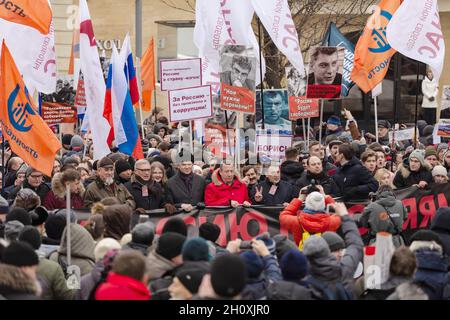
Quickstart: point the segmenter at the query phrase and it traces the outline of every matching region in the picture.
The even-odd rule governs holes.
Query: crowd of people
[[[410,187],[425,189],[437,184],[446,185],[450,176],[450,149],[447,143],[433,144],[432,128],[422,121],[418,123],[419,135],[416,140],[393,142],[389,139],[390,123],[384,119],[378,122],[378,143],[372,134],[361,135],[357,122],[349,112],[345,111],[346,123],[344,127],[339,116],[329,117],[320,142],[318,132],[312,132],[312,139],[304,139],[301,126],[296,126],[293,146],[287,149],[282,165],[260,161],[256,164],[237,165],[211,156],[207,159],[195,157],[179,157],[187,148],[171,140],[172,128],[166,118],[160,114],[146,122],[142,143],[146,158],[137,160],[113,148],[108,156],[93,162],[93,146],[90,136],[66,134],[62,137],[63,150],[55,160],[51,178],[25,164],[22,159],[6,148],[0,202],[0,299],[104,300],[231,299],[306,300],[397,299],[450,299],[450,208],[438,208],[429,228],[418,231],[406,242],[401,235],[402,226],[408,215],[406,208],[396,196],[395,190]],[[222,229],[210,222],[200,224],[197,237],[189,237],[185,221],[172,215],[212,206],[249,207],[253,205],[279,206],[279,224],[293,236],[262,234],[248,242],[238,239],[230,241],[223,247],[217,243]],[[365,246],[374,244],[380,232],[391,234],[395,250],[390,260],[389,278],[376,288],[366,289],[361,270]],[[163,210],[168,218],[161,232],[145,218],[153,210]],[[365,207],[362,214],[350,215],[343,202],[361,202]],[[74,264],[79,270],[79,287],[73,288],[67,283],[73,279],[70,270]],[[76,209],[90,209],[88,220],[78,221]],[[66,208],[67,186],[70,190],[71,211]],[[367,235],[361,236],[360,227],[368,228]]]

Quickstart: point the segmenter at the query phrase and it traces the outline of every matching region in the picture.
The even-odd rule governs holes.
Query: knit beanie
[[[39,171],[35,169],[30,166],[28,167],[27,168],[25,173],[25,177],[27,178],[34,172],[39,172]]]
[[[275,241],[271,238],[268,232],[265,233],[257,237],[256,236],[256,240],[262,240],[266,246],[272,256],[276,254],[276,245]]]
[[[82,150],[84,143],[83,144],[83,140],[79,135],[75,135],[71,138],[70,147],[71,145],[71,150],[75,151],[79,151]]]
[[[306,198],[305,203],[305,209],[313,210],[314,211],[321,212],[325,211],[325,200],[324,196],[320,193],[316,191],[309,193]]]
[[[61,240],[62,235],[64,230],[66,226],[66,220],[64,216],[63,215],[55,214],[50,214],[46,221],[45,226],[45,230],[48,238],[55,240]]]
[[[73,136],[72,134],[64,134],[62,137],[62,141],[61,141],[63,145],[67,145],[69,146],[71,145],[71,141]]]
[[[2,259],[2,262],[9,265],[13,265],[19,267],[36,266],[39,264],[39,260],[38,256],[35,252],[31,245],[25,242],[19,241],[12,241],[9,245],[4,251]]]
[[[245,251],[239,255],[244,262],[247,270],[247,274],[248,278],[253,279],[258,278],[261,274],[264,269],[264,262],[261,257],[257,255],[254,251]]]
[[[448,146],[446,143],[442,143],[438,144],[436,153],[439,155],[439,153],[443,150],[448,150],[449,147]]]
[[[178,272],[175,275],[181,283],[191,294],[195,294],[197,293],[202,281],[203,277],[206,273],[206,271],[201,269],[197,269],[192,268],[188,269],[185,269]]]
[[[447,171],[445,167],[441,165],[438,165],[434,167],[432,171],[432,175],[433,177],[439,175],[441,175],[447,177]]]
[[[298,246],[291,240],[285,235],[281,234],[278,234],[272,237],[275,242],[276,246],[276,255],[278,260],[282,260],[281,259],[285,253],[292,249],[298,249]]]
[[[132,242],[136,243],[150,246],[153,242],[154,238],[154,232],[155,228],[152,222],[146,222],[144,223],[140,223],[138,224],[132,229],[131,234],[132,238]]]
[[[132,168],[128,161],[121,159],[116,162],[115,163],[115,168],[116,172],[118,175],[125,171],[130,170],[132,170]]]
[[[224,254],[219,256],[212,262],[211,269],[211,284],[215,293],[221,297],[225,297],[230,298],[240,294],[246,285],[247,279],[247,273],[245,264],[242,259],[238,256],[230,254]]]
[[[18,239],[20,232],[23,230],[24,226],[20,221],[14,220],[13,221],[9,221],[5,223],[4,230],[4,234],[5,240],[9,241],[13,241]]]
[[[24,225],[31,225],[32,223],[32,218],[30,214],[24,209],[20,207],[14,207],[6,216],[5,222],[17,220],[18,221],[19,221]]]
[[[169,260],[176,257],[181,254],[183,245],[186,240],[186,237],[178,233],[172,232],[166,232],[161,235],[158,241],[158,245],[156,251],[156,253]]]
[[[38,250],[41,246],[42,242],[41,236],[39,232],[35,227],[31,226],[25,226],[22,230],[19,235],[18,240],[21,241],[25,242],[31,245],[34,250]]]
[[[421,166],[424,166],[424,154],[422,150],[417,149],[413,151],[412,151],[408,159],[411,160],[411,158],[416,158],[421,164]]]
[[[334,252],[345,248],[345,243],[343,239],[336,233],[335,232],[327,231],[322,234],[323,239],[324,238],[328,245],[331,252]]]
[[[436,156],[437,158],[437,154],[436,151],[433,146],[432,146],[425,148],[425,154],[424,158],[427,158],[429,156]]]
[[[162,230],[162,233],[171,232],[177,233],[186,237],[187,235],[187,227],[185,223],[182,218],[176,217],[175,217],[168,219],[164,226]]]
[[[105,255],[109,250],[114,249],[121,249],[121,247],[120,243],[116,240],[112,238],[105,238],[100,241],[99,241],[95,247],[94,251],[95,261],[97,262],[103,259]]]
[[[428,125],[424,127],[423,132],[423,136],[428,136],[432,135],[432,134],[434,130],[434,126],[430,125]]]
[[[183,261],[209,261],[210,259],[209,252],[209,248],[207,243],[204,239],[199,237],[195,237],[188,240],[184,243],[182,249],[182,253]]]
[[[308,273],[308,260],[305,255],[305,254],[301,252],[297,249],[291,249],[286,252],[283,256],[280,261],[280,268],[282,272],[283,279],[289,281],[297,281],[303,279]]]
[[[306,239],[304,243],[303,248],[303,253],[309,258],[314,258],[325,257],[331,254],[330,249],[326,241],[326,240],[319,236],[313,235]]]
[[[333,115],[328,118],[327,124],[333,124],[331,125],[341,126],[341,121],[339,117],[335,115]]]
[[[220,231],[221,233],[220,227],[210,222],[204,222],[199,228],[199,236],[203,238],[212,242],[218,241],[217,240],[220,235]]]

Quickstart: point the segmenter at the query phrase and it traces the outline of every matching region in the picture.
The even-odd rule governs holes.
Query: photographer
[[[306,186],[313,185],[320,185],[323,187],[325,194],[335,196],[339,195],[339,191],[336,184],[326,173],[323,169],[322,163],[320,159],[316,156],[312,156],[307,159],[307,169],[302,175],[296,182],[296,186],[300,189]]]
[[[371,194],[371,203],[366,207],[361,215],[355,216],[358,226],[368,228],[368,235],[367,244],[371,244],[375,242],[377,232],[387,232],[391,234],[395,248],[405,244],[400,234],[402,230],[403,223],[407,218],[407,211],[400,200],[397,200],[392,188],[386,185],[382,185],[375,194]]]
[[[291,202],[280,214],[279,219],[281,228],[288,230],[292,234],[297,245],[303,242],[303,238],[306,238],[310,234],[322,233],[326,231],[335,231],[340,227],[341,221],[339,216],[326,213],[326,206],[335,202],[332,197],[325,194],[322,186],[316,185],[314,189],[310,187],[303,187],[301,190],[298,198],[294,198]],[[305,206],[303,210],[299,210],[304,202]],[[319,192],[313,190],[318,188]]]

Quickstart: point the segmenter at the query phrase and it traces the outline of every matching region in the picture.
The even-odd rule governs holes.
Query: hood
[[[54,175],[54,176],[51,183],[51,190],[53,191],[54,195],[58,197],[59,198],[64,199],[66,194],[66,189],[64,185],[63,185],[61,181],[62,176],[61,172]],[[85,189],[83,183],[80,181],[78,185],[79,194],[83,196]]]
[[[450,208],[446,207],[442,207],[437,210],[437,211],[434,217],[431,222],[431,230],[444,230],[448,232],[450,232]]]
[[[378,198],[377,203],[381,204],[382,206],[389,207],[393,207],[396,203],[396,199],[394,193],[391,191],[385,191],[378,195]]]
[[[220,175],[219,172],[220,169],[216,169],[212,174],[211,179],[215,186],[220,186],[224,184]],[[242,183],[239,177],[235,174],[233,184],[233,186],[242,184]]]
[[[104,237],[110,237],[116,240],[120,240],[125,234],[130,233],[130,224],[131,220],[132,210],[128,204],[123,204],[119,205],[112,205],[106,207],[103,213],[103,218],[105,225],[105,230]]]
[[[89,259],[95,261],[94,251],[95,247],[95,243],[94,240],[88,231],[83,227],[77,224],[70,224],[71,238],[71,255],[74,257],[84,259]],[[67,240],[66,236],[67,228],[65,228],[62,236],[60,248],[59,248],[58,252],[63,255],[67,255]]]
[[[310,233],[322,233],[326,231],[336,231],[339,227],[341,223],[340,217],[336,215],[331,215],[323,213],[310,214],[304,213],[300,213],[298,218],[300,223],[304,229]]]
[[[315,278],[321,281],[336,281],[341,279],[342,275],[342,271],[339,263],[337,259],[332,255],[328,255],[328,256],[316,258],[309,259],[310,265],[310,274]]]
[[[37,295],[38,291],[37,284],[26,274],[17,267],[9,265],[4,264],[0,264],[0,295],[17,294],[28,294]]]
[[[447,273],[447,263],[441,252],[423,248],[416,251],[415,252],[417,263],[417,268],[421,270],[437,271]]]
[[[154,248],[153,248],[148,255],[146,259],[146,270],[150,277],[149,281],[150,280],[153,280],[162,277],[166,272],[175,268],[177,266],[172,261],[168,260],[156,253]]]
[[[285,174],[292,175],[296,175],[300,176],[304,169],[302,165],[302,164],[297,161],[290,160],[286,160],[286,161],[282,163],[280,167],[280,171]]]

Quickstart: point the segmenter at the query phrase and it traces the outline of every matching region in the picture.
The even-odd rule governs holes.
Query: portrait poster
[[[269,134],[288,135],[292,135],[292,123],[289,119],[289,114],[288,95],[287,90],[279,89],[273,89],[269,90],[263,90],[262,100],[261,97],[261,92],[259,89],[256,93],[256,130],[257,134]],[[263,110],[264,112],[264,130],[263,127]]]

